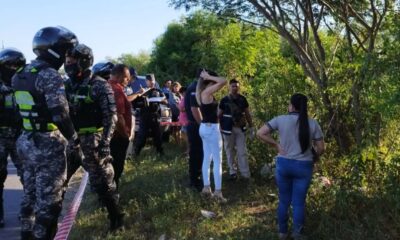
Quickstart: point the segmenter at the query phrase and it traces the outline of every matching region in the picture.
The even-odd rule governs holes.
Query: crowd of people
[[[37,58],[28,64],[20,51],[11,48],[0,50],[0,227],[4,226],[3,188],[7,173],[7,159],[9,155],[16,168],[24,189],[20,212],[21,228],[21,239],[53,239],[57,230],[57,223],[69,180],[81,165],[89,174],[90,186],[108,212],[111,233],[124,228],[124,214],[119,203],[119,185],[128,152],[132,152],[135,159],[139,156],[146,143],[146,139],[150,137],[159,156],[164,156],[162,123],[162,115],[170,115],[173,125],[168,128],[177,143],[185,142],[188,159],[189,186],[199,192],[203,198],[225,204],[230,199],[222,194],[223,150],[225,150],[230,181],[235,181],[239,177],[247,180],[251,178],[246,146],[246,134],[252,141],[256,134],[248,101],[240,92],[240,82],[235,79],[228,81],[211,70],[199,69],[193,82],[184,88],[178,81],[166,80],[160,89],[153,73],[141,78],[132,67],[105,61],[93,65],[93,53],[91,48],[79,42],[74,33],[62,27],[46,27],[38,31],[33,39],[33,50]],[[288,222],[288,207],[293,206],[293,238],[301,237],[303,233],[306,194],[311,181],[314,162],[324,151],[323,135],[318,122],[308,117],[306,95],[294,94],[290,100],[287,114],[276,117],[264,124],[257,132],[259,139],[275,148],[278,153],[276,164],[276,179],[279,191],[278,222],[280,239],[287,239],[289,235]],[[229,93],[219,101],[214,96],[228,84]],[[65,81],[58,71],[63,65],[68,77]],[[270,136],[273,131],[278,131],[279,142]],[[210,177],[212,171],[214,186],[211,186]]]

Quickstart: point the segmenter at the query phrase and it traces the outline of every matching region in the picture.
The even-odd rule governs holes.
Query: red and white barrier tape
[[[58,230],[54,240],[64,240],[68,239],[69,234],[72,228],[76,216],[81,203],[84,192],[85,189],[87,184],[88,178],[88,174],[85,170],[85,172],[82,178],[81,183],[77,192],[67,211],[67,212],[58,228]]]

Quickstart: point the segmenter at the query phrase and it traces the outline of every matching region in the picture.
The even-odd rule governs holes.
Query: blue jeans
[[[291,204],[293,208],[293,233],[300,233],[304,225],[305,211],[305,204],[307,192],[311,182],[313,170],[313,161],[304,161],[282,158],[284,157],[277,157],[276,170],[276,181],[278,186],[279,194],[278,217],[279,233],[288,233],[288,211]]]

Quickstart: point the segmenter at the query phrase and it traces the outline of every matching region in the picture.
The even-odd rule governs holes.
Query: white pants
[[[214,124],[215,123],[201,123],[199,130],[199,134],[202,139],[203,145],[203,163],[202,168],[203,182],[204,186],[210,186],[210,173],[211,161],[213,161],[213,173],[215,186],[215,190],[221,190],[222,180],[222,139],[218,123]]]
[[[237,174],[237,168],[235,162],[235,148],[236,150],[238,167],[242,176],[249,179],[250,175],[249,166],[247,158],[246,142],[246,138],[245,133],[242,129],[237,127],[233,127],[231,135],[227,135],[223,134],[224,146],[225,151],[229,168],[229,174]]]

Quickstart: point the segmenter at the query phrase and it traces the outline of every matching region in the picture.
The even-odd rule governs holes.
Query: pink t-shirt
[[[187,115],[185,109],[184,101],[184,97],[182,97],[178,105],[180,111],[179,118],[179,123],[183,124],[181,125],[183,126],[187,126],[188,124],[188,120]]]

